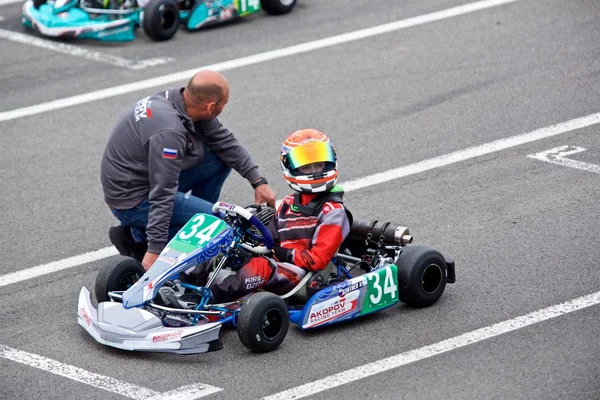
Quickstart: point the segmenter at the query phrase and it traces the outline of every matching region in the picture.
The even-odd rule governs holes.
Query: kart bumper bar
[[[447,283],[451,283],[449,284],[455,283],[456,279],[455,266],[455,260],[449,257],[445,257],[444,256],[447,267]]]
[[[82,287],[79,297],[78,306],[78,323],[97,341],[102,344],[125,350],[137,351],[175,353],[179,354],[191,354],[204,353],[219,350],[223,347],[220,339],[221,335],[221,322],[214,322],[206,323],[194,326],[170,327],[163,326],[161,319],[152,313],[141,308],[136,308],[125,309],[121,303],[108,301],[99,303],[97,308],[91,303],[91,295],[87,287]]]

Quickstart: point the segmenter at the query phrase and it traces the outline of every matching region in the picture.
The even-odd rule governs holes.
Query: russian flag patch
[[[163,148],[163,158],[170,159],[176,159],[177,157],[177,149]]]

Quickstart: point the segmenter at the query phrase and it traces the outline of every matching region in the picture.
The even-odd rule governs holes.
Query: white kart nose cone
[[[193,326],[173,327],[165,327],[157,316],[141,308],[124,308],[120,302],[101,302],[97,308],[91,303],[91,295],[87,287],[82,287],[79,297],[78,308],[78,323],[99,343],[124,350],[156,352],[165,352],[181,354],[192,354],[209,352],[221,349],[220,332],[221,322],[206,323]]]

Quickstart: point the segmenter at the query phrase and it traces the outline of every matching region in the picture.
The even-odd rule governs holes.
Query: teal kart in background
[[[26,0],[22,10],[22,25],[46,36],[54,37],[92,39],[106,41],[130,41],[135,39],[135,28],[142,27],[147,36],[156,42],[172,39],[181,24],[190,31],[254,14],[262,10],[272,15],[286,14],[292,10],[297,0],[86,0]]]

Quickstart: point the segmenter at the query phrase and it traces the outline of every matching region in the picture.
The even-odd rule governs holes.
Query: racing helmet
[[[337,162],[336,151],[326,134],[314,129],[302,129],[293,133],[286,138],[281,149],[280,162],[284,177],[288,184],[293,190],[304,193],[311,194],[325,192],[330,190],[336,185],[338,177]],[[307,171],[305,167],[316,163],[323,163],[323,170],[315,171]]]

